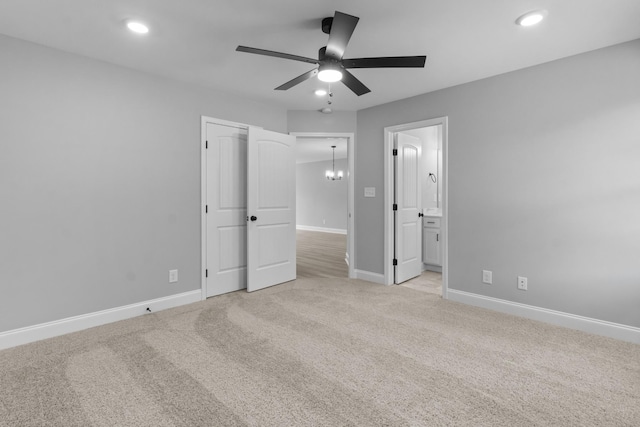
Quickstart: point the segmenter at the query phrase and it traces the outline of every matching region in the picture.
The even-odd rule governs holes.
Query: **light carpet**
[[[443,300],[439,296],[401,286],[387,287],[349,279],[303,279],[254,293],[236,292],[189,305],[7,350],[0,352],[0,426],[463,426],[640,426],[640,346]]]

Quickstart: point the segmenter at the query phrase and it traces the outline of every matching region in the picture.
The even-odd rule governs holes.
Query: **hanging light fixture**
[[[343,177],[343,171],[338,171],[336,175],[335,166],[335,151],[336,147],[337,146],[333,145],[331,147],[333,151],[333,155],[332,170],[327,170],[325,175],[327,180],[341,180]]]

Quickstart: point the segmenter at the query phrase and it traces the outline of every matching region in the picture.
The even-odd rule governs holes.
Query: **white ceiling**
[[[538,64],[634,39],[640,38],[640,0],[404,0],[386,1],[356,0],[55,0],[0,0],[0,33],[128,67],[276,104],[291,110],[314,110],[326,107],[326,100],[315,97],[312,92],[321,84],[314,78],[285,92],[272,89],[314,67],[310,64],[237,52],[236,45],[243,45],[316,58],[318,49],[326,44],[327,35],[320,31],[320,20],[338,11],[361,17],[344,57],[427,55],[426,67],[422,69],[356,69],[351,72],[373,91],[358,98],[340,83],[333,85],[333,109],[353,111]],[[548,10],[548,18],[537,27],[524,28],[514,25],[515,19],[524,12],[539,8]],[[123,21],[133,16],[149,23],[151,31],[146,37],[126,32]]]
[[[332,160],[333,153],[332,146],[336,145],[335,154],[335,160],[347,158],[347,138],[322,138],[298,137],[296,147],[296,164],[314,162],[326,160]]]

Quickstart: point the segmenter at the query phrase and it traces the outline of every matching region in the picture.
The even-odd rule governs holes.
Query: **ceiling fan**
[[[347,59],[343,57],[348,43],[359,20],[357,17],[336,11],[334,16],[322,19],[322,31],[329,35],[327,46],[320,48],[317,59],[245,46],[238,46],[236,51],[294,60],[318,65],[318,67],[299,76],[274,89],[277,90],[287,90],[317,75],[320,80],[327,82],[341,81],[359,97],[371,91],[348,70],[354,68],[421,68],[425,66],[426,56],[413,56],[379,57]]]

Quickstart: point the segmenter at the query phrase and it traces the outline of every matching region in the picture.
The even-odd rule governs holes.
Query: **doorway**
[[[399,251],[402,257],[402,248],[412,248],[416,245],[415,239],[420,236],[420,260],[421,270],[442,271],[442,297],[447,298],[448,272],[447,169],[447,116],[423,121],[388,127],[384,128],[384,177],[385,181],[384,246],[384,283],[388,285],[400,283],[408,278],[405,273],[400,273],[400,281],[397,280],[397,264],[401,263],[397,256]],[[429,129],[437,129],[438,144],[436,168],[421,161],[411,163],[411,149],[407,150],[410,161],[399,160],[397,155],[398,135],[420,136],[422,130]],[[416,181],[408,188],[417,193],[417,198],[425,199],[417,202],[411,198],[409,205],[419,203],[418,212],[411,212],[411,217],[421,215],[421,226],[419,232],[414,232],[415,227],[405,227],[409,231],[407,242],[403,241],[403,235],[399,233],[399,227],[403,224],[395,219],[399,217],[396,210],[401,208],[396,202],[398,184],[406,186],[411,179]],[[396,175],[396,169],[408,165],[408,174],[405,170],[399,180]],[[428,155],[429,145],[424,143],[420,145]],[[418,165],[418,173],[413,172],[412,164]],[[408,144],[409,147],[415,145],[412,139]],[[425,189],[417,191],[424,183]],[[409,250],[409,258],[415,254]],[[430,192],[435,188],[435,193]],[[422,256],[423,250],[426,257]],[[402,179],[408,182],[402,183]]]
[[[298,250],[298,277],[354,277],[354,261],[353,219],[353,149],[354,135],[350,133],[290,133],[296,137],[298,178],[297,202],[299,210],[297,220]]]

